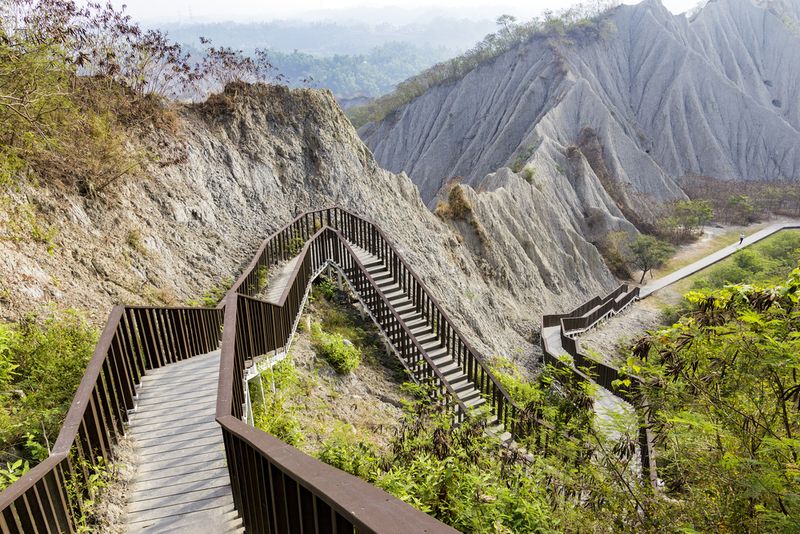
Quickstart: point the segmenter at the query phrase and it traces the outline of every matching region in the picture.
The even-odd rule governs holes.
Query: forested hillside
[[[368,23],[352,21],[325,22],[277,21],[258,23],[173,24],[165,23],[157,25],[197,57],[202,54],[201,35],[223,46],[242,51],[246,55],[253,55],[257,49],[267,49],[271,61],[286,83],[292,87],[309,87],[330,89],[339,101],[357,97],[376,97],[393,90],[396,84],[437,63],[460,53],[493,29],[493,20],[473,20],[442,17],[423,23],[408,24]]]

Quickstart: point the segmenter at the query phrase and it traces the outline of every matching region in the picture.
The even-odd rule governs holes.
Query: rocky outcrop
[[[493,194],[478,196],[467,187],[464,192],[488,235],[484,245],[472,239],[452,221],[445,222],[427,210],[416,187],[405,174],[394,174],[379,168],[329,92],[261,86],[233,86],[201,105],[177,107],[177,132],[151,131],[150,144],[158,147],[160,163],[152,163],[143,176],[120,183],[115,190],[93,200],[53,187],[27,187],[18,194],[36,201],[39,217],[59,230],[50,253],[44,244],[0,241],[0,270],[2,277],[0,313],[8,320],[46,304],[89,310],[100,325],[114,302],[179,304],[196,297],[228,275],[236,275],[263,238],[301,211],[338,204],[376,221],[396,241],[405,259],[414,267],[474,343],[488,354],[502,353],[517,358],[532,354],[531,331],[537,327],[539,313],[582,300],[581,288],[600,293],[615,284],[594,249],[580,238],[581,229],[554,208],[538,213],[519,213],[506,209],[514,197],[542,194],[506,170],[498,174]]]
[[[702,174],[722,179],[800,179],[800,111],[796,96],[800,81],[800,32],[796,23],[800,0],[766,1],[760,6],[746,0],[718,0],[710,2],[691,19],[668,12],[658,0],[646,0],[639,5],[617,7],[591,28],[575,30],[565,36],[536,37],[479,66],[457,81],[435,87],[377,123],[365,125],[359,132],[381,165],[394,172],[408,172],[430,208],[436,204],[441,187],[454,175],[481,192],[511,184],[498,178],[516,175],[529,180],[531,193],[514,198],[508,209],[517,214],[549,210],[550,205],[534,201],[555,202],[587,240],[595,240],[600,230],[631,228],[627,221],[642,226],[653,220],[656,203],[684,197],[678,179]],[[498,173],[504,167],[518,171]]]

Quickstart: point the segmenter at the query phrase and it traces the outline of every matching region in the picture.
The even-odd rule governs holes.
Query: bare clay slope
[[[511,183],[491,174],[503,167],[531,170],[521,172],[549,203],[557,203],[588,240],[594,240],[599,228],[629,228],[620,218],[649,217],[651,202],[684,197],[677,183],[684,177],[701,174],[724,179],[800,179],[800,109],[796,96],[800,86],[800,38],[797,29],[798,0],[782,0],[758,6],[747,0],[717,0],[709,3],[692,20],[669,13],[657,0],[646,0],[637,6],[622,6],[612,11],[598,32],[580,31],[564,37],[537,37],[477,67],[458,82],[437,86],[379,122],[366,125],[359,132],[381,165],[394,172],[406,171],[420,188],[424,200],[432,207],[443,184],[456,175],[478,190],[493,190]],[[546,205],[518,198],[513,209],[518,213],[546,210]],[[622,206],[625,217],[614,206]]]
[[[109,307],[115,302],[174,304],[199,295],[222,277],[238,273],[264,237],[288,221],[299,211],[339,204],[376,221],[395,240],[406,257],[473,341],[487,353],[532,354],[531,331],[541,310],[559,308],[564,299],[576,303],[581,297],[577,288],[553,273],[567,270],[579,277],[583,286],[599,292],[614,284],[594,249],[573,238],[577,230],[566,226],[553,233],[530,219],[509,219],[504,212],[505,197],[475,199],[476,209],[498,212],[496,222],[486,228],[489,238],[485,246],[471,238],[466,228],[456,232],[426,209],[414,184],[403,174],[395,175],[378,167],[370,153],[328,92],[259,86],[230,86],[226,92],[201,105],[179,108],[179,129],[173,134],[151,132],[162,153],[161,163],[150,165],[145,176],[123,182],[111,193],[94,200],[44,187],[22,192],[36,198],[43,215],[60,230],[50,254],[43,245],[0,242],[0,271],[3,275],[0,315],[10,320],[49,301],[60,307],[72,306],[92,311],[96,322],[102,324]],[[523,181],[519,194],[534,194]]]

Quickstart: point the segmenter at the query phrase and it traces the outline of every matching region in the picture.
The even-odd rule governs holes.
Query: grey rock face
[[[799,0],[780,0],[756,5],[747,0],[719,0],[710,2],[692,20],[669,13],[657,0],[647,0],[638,5],[617,7],[600,26],[600,37],[577,34],[564,38],[536,38],[478,66],[459,81],[435,87],[378,123],[365,125],[359,132],[381,165],[394,172],[406,172],[419,187],[425,202],[432,207],[443,184],[456,175],[481,192],[503,186],[494,172],[504,167],[532,169],[535,175],[531,188],[540,188],[545,202],[557,202],[590,241],[597,236],[585,226],[625,228],[620,219],[651,216],[651,203],[684,197],[677,180],[691,175],[707,175],[723,179],[800,179],[800,63]],[[587,129],[594,135],[592,153],[603,161],[578,161],[588,154],[582,145],[580,156],[572,153]],[[547,208],[517,197],[510,208],[522,214]],[[616,191],[609,191],[609,181],[616,185]],[[627,210],[623,216],[615,204]]]
[[[0,271],[6,293],[0,301],[0,317],[12,319],[50,299],[60,307],[72,306],[94,311],[93,321],[103,324],[109,306],[116,302],[131,303],[175,304],[200,295],[225,276],[238,274],[264,238],[302,211],[339,204],[377,222],[394,239],[403,254],[475,345],[490,355],[499,353],[524,360],[535,350],[529,333],[538,326],[539,314],[581,301],[580,287],[600,293],[615,284],[594,249],[579,237],[582,230],[555,209],[519,214],[506,208],[514,197],[538,197],[542,194],[508,171],[498,173],[493,194],[479,196],[467,191],[482,219],[490,220],[486,247],[470,237],[469,230],[448,226],[426,208],[416,187],[405,174],[395,175],[378,167],[370,153],[328,92],[259,86],[239,87],[207,104],[179,108],[181,126],[175,135],[152,132],[161,144],[176,152],[175,164],[153,165],[143,177],[122,181],[114,193],[99,201],[45,188],[30,190],[59,231],[52,255],[41,244],[22,247],[0,240]],[[564,192],[575,197],[570,186]]]

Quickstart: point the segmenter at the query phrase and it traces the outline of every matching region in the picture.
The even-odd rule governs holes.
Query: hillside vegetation
[[[99,333],[75,310],[64,312],[52,310],[40,316],[31,315],[16,324],[0,323],[0,491],[29,468],[47,457],[59,431],[65,414],[91,355]]]
[[[795,532],[800,526],[800,485],[797,436],[800,429],[800,384],[797,371],[800,364],[800,269],[796,269],[779,285],[731,285],[719,290],[691,292],[686,296],[691,306],[686,315],[673,326],[644,337],[634,347],[627,369],[645,378],[660,445],[658,449],[659,468],[676,527],[701,531],[757,532]]]
[[[391,91],[398,83],[452,55],[444,48],[435,49],[404,42],[390,42],[374,48],[363,54],[345,54],[329,56],[317,56],[299,51],[285,52],[274,50],[270,52],[271,60],[278,72],[285,76],[290,87],[303,85],[331,90],[338,100],[359,97],[376,97]]]

